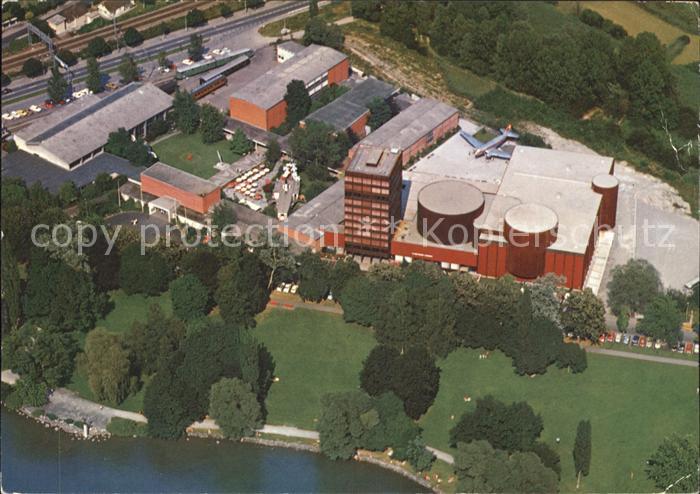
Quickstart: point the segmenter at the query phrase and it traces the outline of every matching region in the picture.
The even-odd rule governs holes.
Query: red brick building
[[[221,199],[221,188],[214,183],[165,164],[159,161],[141,173],[141,192],[160,198],[165,197],[172,199],[178,207],[183,207],[203,215],[208,213]]]
[[[402,169],[399,153],[380,147],[360,145],[355,151],[354,156],[347,169],[345,175],[344,245],[348,253],[387,258],[391,256],[391,240],[395,223],[399,220],[401,207]]]
[[[229,101],[230,117],[264,130],[269,130],[282,124],[286,117],[286,104],[284,97],[288,83],[294,80],[300,80],[304,82],[310,94],[314,94],[326,86],[339,83],[348,78],[350,69],[349,60],[345,54],[325,46],[310,45],[292,56],[284,62],[279,64],[249,83],[233,92]]]

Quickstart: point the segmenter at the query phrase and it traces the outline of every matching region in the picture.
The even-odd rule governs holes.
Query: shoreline
[[[83,430],[74,424],[67,423],[60,419],[50,419],[42,410],[42,415],[33,415],[34,410],[41,410],[41,408],[23,407],[14,410],[7,407],[2,403],[7,411],[16,413],[22,417],[32,420],[48,429],[52,429],[57,432],[63,432],[78,440],[93,441],[106,441],[112,437],[112,433],[95,428],[89,430],[87,438],[83,435]],[[400,475],[424,487],[437,494],[443,492],[423,478],[397,465],[371,455],[369,451],[358,450],[351,460],[375,465]],[[313,453],[321,454],[320,447],[316,444],[312,444],[296,441],[291,436],[288,440],[270,439],[262,437],[243,437],[239,442],[274,448],[284,448]],[[206,433],[186,432],[184,436],[196,438],[220,441],[229,439],[215,437]],[[126,436],[114,436],[129,439],[137,438]]]

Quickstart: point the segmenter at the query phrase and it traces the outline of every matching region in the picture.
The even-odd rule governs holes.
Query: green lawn
[[[474,398],[491,394],[504,401],[526,400],[544,419],[543,439],[558,451],[562,459],[562,492],[572,492],[575,488],[571,453],[577,422],[582,419],[591,419],[593,427],[593,457],[591,474],[582,483],[582,492],[652,492],[653,486],[645,479],[644,462],[664,437],[674,432],[698,434],[697,369],[589,354],[589,368],[582,374],[574,375],[552,367],[545,375],[532,378],[518,376],[514,373],[509,359],[496,351],[488,360],[478,360],[478,351],[459,349],[439,364],[442,369],[440,391],[435,403],[421,421],[427,444],[448,450],[448,432],[463,412],[474,406]],[[274,356],[280,381],[273,384],[268,397],[269,423],[313,428],[319,412],[319,398],[323,393],[357,388],[361,362],[375,343],[370,330],[344,323],[339,316],[299,309],[292,311],[275,309],[263,313],[254,331]],[[472,397],[471,403],[464,402],[465,393]],[[561,437],[561,444],[556,444],[555,437]]]
[[[95,396],[89,386],[87,375],[76,368],[70,382],[66,387],[71,390],[76,392],[81,397],[88,400],[101,403]],[[112,406],[119,409],[129,411],[140,413],[143,411],[143,402],[145,391],[145,383],[138,392],[127,397],[123,402],[116,406],[103,403],[108,406]]]
[[[145,321],[151,304],[159,304],[167,315],[172,314],[172,305],[170,295],[168,291],[158,296],[152,297],[147,297],[141,294],[127,295],[121,290],[110,292],[110,300],[114,304],[114,308],[102,319],[96,322],[96,327],[103,327],[110,331],[121,333],[129,331],[134,321]]]
[[[315,428],[320,408],[320,397],[329,392],[356,389],[359,385],[358,373],[363,361],[376,343],[370,329],[344,323],[341,316],[300,309],[293,310],[271,309],[260,315],[254,333],[259,340],[264,343],[273,356],[276,364],[275,374],[280,380],[272,386],[266,401],[269,414],[266,422],[277,425],[292,425],[304,428]]]
[[[211,178],[217,171],[214,167],[219,160],[217,150],[221,155],[222,159],[229,164],[237,160],[241,157],[230,150],[228,141],[222,140],[213,144],[203,144],[199,133],[189,135],[183,134],[177,134],[153,145],[154,150],[158,157],[159,161],[203,178]]]
[[[677,81],[678,93],[682,104],[691,108],[696,108],[700,106],[700,86],[698,82],[697,64],[689,64],[685,65],[674,65],[672,68]]]
[[[532,378],[516,376],[508,359],[497,351],[485,360],[478,360],[479,351],[459,349],[440,364],[442,370],[440,390],[435,403],[421,421],[427,443],[439,448],[448,449],[448,431],[464,411],[474,408],[475,400],[465,403],[464,396],[478,397],[490,394],[506,402],[525,400],[543,417],[545,427],[541,438],[557,449],[562,461],[562,493],[575,491],[572,452],[577,423],[583,418],[592,421],[593,445],[591,474],[582,481],[582,490],[588,492],[650,492],[654,489],[644,474],[645,461],[665,436],[675,432],[698,435],[697,369],[597,355],[588,355],[589,367],[584,373],[576,375],[551,367],[545,375]],[[555,437],[561,437],[561,444],[556,444]]]

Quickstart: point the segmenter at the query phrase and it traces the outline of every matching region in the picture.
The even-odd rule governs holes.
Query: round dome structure
[[[533,279],[543,274],[544,270],[546,250],[556,239],[558,224],[558,218],[555,212],[543,205],[532,203],[527,203],[514,206],[506,212],[504,220],[504,233],[507,244],[506,270],[518,278]]]
[[[598,215],[598,224],[600,229],[613,229],[616,223],[616,214],[619,185],[619,181],[614,175],[606,174],[601,174],[594,177],[592,183],[593,190],[602,195],[601,203]]]
[[[418,231],[429,240],[448,245],[454,245],[472,241],[474,233],[473,221],[483,212],[484,204],[484,197],[482,192],[477,188],[465,182],[453,180],[446,180],[432,183],[424,187],[418,194],[418,213],[417,217]]]

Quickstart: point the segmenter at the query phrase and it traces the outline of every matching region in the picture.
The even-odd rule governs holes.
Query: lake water
[[[376,466],[354,462],[334,462],[314,453],[225,441],[218,444],[211,440],[197,439],[174,441],[114,438],[100,443],[72,440],[69,435],[45,428],[32,420],[3,409],[1,417],[2,473],[2,486],[5,492],[61,492],[84,493],[104,492],[141,493],[170,492],[373,492],[417,492],[425,489],[401,476]]]

